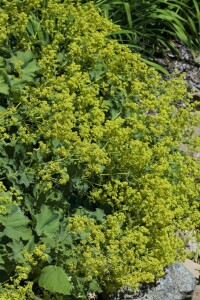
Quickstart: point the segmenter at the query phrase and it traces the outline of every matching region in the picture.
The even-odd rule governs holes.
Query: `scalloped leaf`
[[[36,74],[35,73],[40,70],[40,67],[34,57],[33,53],[29,51],[24,52],[20,51],[18,51],[10,58],[10,62],[14,65],[14,68],[20,61],[22,64],[22,74],[20,74],[20,81],[25,82],[32,82]]]
[[[39,279],[39,286],[43,288],[48,291],[55,293],[60,293],[64,295],[70,295],[72,287],[68,279],[68,277],[63,268],[51,265],[50,265],[43,268]]]
[[[30,239],[32,235],[31,233],[32,233],[30,228],[28,228],[28,225],[30,221],[24,214],[21,210],[20,208],[15,208],[9,215],[5,216],[0,216],[0,223],[2,223],[5,228],[3,232],[3,234],[14,240],[20,241],[20,237],[23,240],[28,240]]]
[[[102,291],[97,281],[93,279],[89,286],[90,291],[95,292],[101,292]]]
[[[48,206],[44,205],[43,205],[41,209],[41,213],[35,215],[35,216],[37,223],[35,230],[39,236],[44,235],[53,238],[57,236],[59,231],[59,215],[58,213],[54,213]]]

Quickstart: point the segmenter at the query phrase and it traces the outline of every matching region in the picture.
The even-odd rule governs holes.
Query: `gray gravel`
[[[186,73],[185,80],[188,84],[190,89],[195,89],[196,92],[200,91],[200,51],[196,53],[195,58],[193,57],[191,53],[187,48],[187,47],[180,43],[175,43],[180,55],[179,57],[169,51],[167,51],[168,59],[157,59],[157,61],[171,73],[176,70],[177,70],[181,73]]]

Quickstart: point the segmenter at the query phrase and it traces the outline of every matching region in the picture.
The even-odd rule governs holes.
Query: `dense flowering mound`
[[[0,191],[1,229],[0,263],[3,275],[1,279],[1,299],[60,299],[85,298],[88,291],[110,292],[126,284],[136,290],[139,283],[154,281],[163,274],[163,268],[176,260],[184,257],[184,245],[177,233],[199,227],[199,164],[194,155],[198,145],[198,139],[190,139],[198,120],[193,110],[183,79],[175,75],[166,82],[157,72],[140,61],[140,56],[132,53],[128,48],[108,38],[117,28],[89,4],[82,6],[75,1],[1,0],[0,69],[0,87],[1,99],[0,116],[1,148],[0,172],[1,178]],[[189,145],[187,153],[180,150],[180,145],[185,142]]]

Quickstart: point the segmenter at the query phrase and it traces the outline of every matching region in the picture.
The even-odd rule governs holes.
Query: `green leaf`
[[[32,21],[30,20],[29,20],[26,27],[28,32],[29,32],[33,37],[35,33],[34,30],[34,25]]]
[[[32,81],[36,71],[39,70],[39,69],[34,61],[30,63],[29,64],[27,67],[23,69],[23,73],[21,77],[21,80],[26,82],[30,82]]]
[[[105,215],[103,211],[104,210],[102,210],[98,208],[96,208],[96,212],[93,213],[93,214],[97,220],[98,221],[102,222],[103,220],[104,222],[105,216]]]
[[[128,24],[130,28],[132,28],[132,24],[133,24],[131,12],[130,4],[127,2],[124,3],[124,4],[127,17]]]
[[[56,148],[61,144],[60,140],[59,140],[55,138],[52,139],[52,144],[54,148]]]
[[[89,286],[89,290],[93,292],[101,292],[102,291],[100,287],[99,286],[99,285],[96,280],[92,280],[92,281]]]
[[[195,23],[191,17],[189,15],[188,18],[188,25],[191,25],[189,26],[191,31],[195,34],[197,34],[198,30],[195,25]]]
[[[50,265],[43,268],[39,279],[39,286],[43,288],[48,291],[55,293],[60,293],[64,295],[70,295],[71,293],[71,285],[65,272],[63,268],[51,265]]]
[[[15,67],[20,61],[22,64],[21,68],[22,70],[22,74],[20,74],[20,81],[25,82],[29,82],[33,81],[34,76],[36,71],[40,70],[40,68],[35,59],[34,60],[34,55],[29,51],[24,52],[20,51],[18,51],[11,57],[10,61],[14,66]]]
[[[0,256],[0,264],[4,264],[4,261],[1,254]]]
[[[160,71],[164,74],[168,76],[170,75],[169,73],[165,68],[158,64],[149,60],[142,58],[140,58],[141,60],[142,61],[148,65],[154,67],[156,70]]]
[[[200,6],[196,0],[193,0],[193,2],[195,7],[196,13],[196,17],[198,18],[196,18],[199,22],[200,14]]]
[[[29,62],[33,60],[34,58],[33,54],[31,53],[33,52],[28,51],[26,52],[18,51],[11,57],[10,62],[14,64],[14,65],[20,61],[24,64],[23,65],[27,66]]]
[[[115,109],[111,109],[111,119],[114,120],[118,117],[119,117],[121,113],[119,113],[121,112]]]
[[[6,62],[4,58],[2,57],[0,57],[0,68],[5,68],[6,66]]]
[[[26,28],[27,28],[28,33],[31,35],[31,39],[37,41],[37,43],[45,45],[49,43],[49,34],[45,31],[43,29],[40,23],[40,22],[34,13],[31,12],[30,14],[30,18]]]
[[[6,245],[10,248],[11,248],[12,252],[11,255],[13,259],[14,257],[14,260],[18,262],[22,262],[23,264],[24,260],[22,253],[22,250],[24,246],[23,242],[21,241],[14,240]]]
[[[26,188],[29,187],[30,183],[30,181],[28,177],[25,173],[22,173],[21,177],[19,181],[20,184],[24,184]]]
[[[69,234],[67,234],[67,235],[64,241],[65,241],[65,244],[72,246],[73,244],[73,240],[71,235]]]
[[[38,235],[40,236],[44,234],[45,235],[48,237],[55,237],[58,235],[59,227],[59,213],[55,213],[51,211],[51,210],[48,206],[44,205],[43,205],[41,209],[41,213],[36,215],[35,216],[37,223],[36,227],[35,229]]]
[[[2,75],[0,75],[0,94],[9,95],[9,88],[8,84],[4,81],[4,79]]]
[[[24,240],[28,240],[30,238],[31,234],[31,230],[29,228],[25,228],[21,226],[22,227],[17,227],[15,228],[11,227],[7,227],[3,232],[5,236],[6,234],[9,238],[16,239],[18,241],[21,237]]]
[[[14,240],[15,240],[19,241],[21,237],[24,240],[29,240],[31,237],[31,229],[27,227],[30,221],[23,213],[20,209],[21,208],[15,208],[11,213],[6,216],[0,216],[0,221],[5,227],[3,234]]]
[[[0,113],[2,113],[2,114],[6,112],[7,111],[6,108],[5,108],[2,106],[0,106]]]
[[[107,69],[107,67],[104,62],[98,61],[92,69],[93,70],[89,71],[89,74],[92,80],[94,79],[95,80],[99,80],[105,73]]]

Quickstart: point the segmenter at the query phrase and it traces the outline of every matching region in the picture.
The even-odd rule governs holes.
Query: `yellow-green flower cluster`
[[[12,300],[17,299],[15,300],[20,300],[34,299],[34,294],[32,290],[33,282],[27,281],[30,270],[29,268],[20,266],[16,266],[16,273],[15,277],[11,279],[13,283],[9,284],[7,283],[3,284],[3,293],[1,293],[1,299],[4,300]],[[23,280],[23,285],[21,284],[22,282]]]
[[[17,206],[20,205],[23,199],[22,192],[17,189],[13,187],[12,187],[8,190],[4,185],[2,181],[0,181],[0,213],[2,214],[6,214],[8,208],[11,203]],[[11,176],[14,175],[13,173]],[[3,180],[3,179],[4,178],[0,179]]]
[[[155,226],[156,236],[152,239],[150,231],[144,226],[133,226],[134,220],[127,220],[127,214],[121,212],[108,215],[103,224],[96,224],[94,220],[84,216],[75,216],[69,220],[68,228],[76,241],[80,238],[80,242],[73,250],[74,256],[79,257],[78,264],[71,263],[69,267],[73,276],[80,276],[80,273],[84,272],[86,281],[90,282],[94,278],[98,278],[107,291],[111,291],[121,286],[126,285],[130,286],[135,290],[138,286],[138,282],[152,282],[154,278],[163,275],[162,265],[166,263],[170,264],[173,261],[171,253],[176,256],[176,247],[181,247],[182,243],[179,238],[169,237],[169,231],[167,228],[157,229]],[[185,254],[180,252],[180,256]]]
[[[26,249],[23,250],[23,257],[25,258],[26,262],[32,265],[33,267],[38,265],[38,262],[46,262],[48,259],[48,255],[45,253],[46,247],[45,243],[40,245],[35,245],[33,252],[31,252]]]

